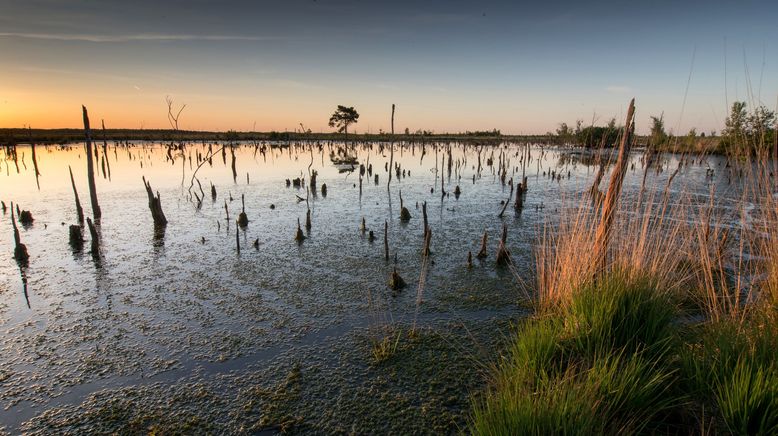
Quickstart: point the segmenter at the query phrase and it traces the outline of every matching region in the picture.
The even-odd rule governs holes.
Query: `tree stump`
[[[80,251],[83,247],[84,240],[83,237],[83,231],[81,226],[77,225],[69,225],[69,242],[71,246],[74,250]]]
[[[155,196],[149,182],[146,181],[145,176],[142,177],[149,201],[149,206],[155,226],[166,226],[167,220],[162,210],[160,196],[159,191]]]
[[[402,277],[398,273],[395,267],[390,276],[389,282],[389,286],[393,291],[398,291],[406,287],[406,283]]]
[[[483,259],[487,257],[488,256],[487,249],[487,243],[488,235],[486,230],[485,229],[482,239],[481,243],[481,247],[479,251],[476,256],[479,259]]]
[[[11,218],[14,236],[14,241],[15,245],[14,252],[14,257],[17,262],[21,264],[25,264],[29,260],[29,255],[26,247],[22,242],[21,244],[20,235],[16,224],[15,217],[13,211],[13,203],[11,203]]]

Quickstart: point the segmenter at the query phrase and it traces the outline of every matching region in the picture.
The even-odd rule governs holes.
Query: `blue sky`
[[[497,128],[507,133],[545,133],[561,122],[605,123],[612,117],[622,118],[630,97],[636,97],[639,131],[647,127],[649,116],[664,113],[667,126],[678,132],[720,130],[726,115],[726,104],[738,99],[775,108],[778,98],[778,3],[765,1],[727,2],[531,2],[477,1],[378,2],[345,0],[267,1],[174,1],[0,0],[0,126],[78,127],[80,104],[85,104],[109,126],[135,128],[167,127],[165,95],[187,105],[181,124],[187,129],[292,130],[300,125],[324,131],[329,115],[337,104],[354,105],[362,114],[357,131],[388,129],[391,103],[397,104],[397,127],[451,132]]]

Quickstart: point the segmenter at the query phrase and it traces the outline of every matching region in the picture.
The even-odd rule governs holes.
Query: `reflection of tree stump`
[[[144,177],[142,177],[149,201],[149,206],[155,226],[164,226],[167,224],[167,220],[162,210],[160,196],[158,191],[155,197],[149,182],[147,182],[144,175]]]

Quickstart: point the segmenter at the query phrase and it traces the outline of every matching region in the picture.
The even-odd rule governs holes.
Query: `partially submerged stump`
[[[467,263],[467,267],[468,269],[472,268],[473,264],[472,263],[472,252],[470,251],[468,251]]]
[[[398,273],[395,267],[390,276],[389,281],[389,286],[393,291],[398,291],[406,287],[406,283],[402,277]]]
[[[375,238],[374,232],[371,229],[368,234],[368,242],[374,242]]]
[[[90,252],[95,256],[99,256],[99,237],[95,227],[90,217],[86,219],[90,233],[91,239],[91,247]]]
[[[82,227],[78,225],[69,225],[69,242],[71,246],[74,250],[80,251],[83,247],[84,240]]]
[[[321,189],[322,196],[325,197],[327,196],[327,187],[326,183],[323,183]]]
[[[241,196],[242,206],[242,210],[240,214],[239,215],[237,222],[240,227],[243,228],[247,227],[249,221],[245,212],[245,196],[243,193]]]
[[[29,226],[33,224],[34,220],[32,215],[30,211],[28,210],[21,210],[18,218],[20,223],[24,226]]]
[[[305,236],[300,225],[300,221],[298,217],[297,225],[298,224],[296,233],[295,240],[299,243],[303,242],[306,237]]]
[[[0,201],[0,206],[2,207],[2,211],[4,215],[5,214],[7,210],[7,207],[4,201]]]
[[[455,189],[454,190],[455,199],[458,199],[461,194],[461,189],[459,185],[456,185]]]
[[[363,235],[367,229],[366,226],[366,222],[364,217],[363,216],[360,227],[360,231]]]
[[[311,213],[310,209],[308,209],[306,215],[306,222],[305,226],[307,231],[310,231],[312,226],[311,217]]]
[[[21,244],[20,235],[16,224],[15,217],[13,211],[13,203],[11,203],[11,211],[12,209],[11,218],[14,236],[14,241],[15,245],[14,252],[14,256],[15,260],[21,264],[27,263],[29,256],[26,246],[22,243]]]
[[[149,206],[155,226],[164,226],[167,224],[167,220],[162,210],[160,196],[158,191],[155,196],[149,182],[146,181],[145,176],[142,177],[149,201]]]
[[[211,192],[212,202],[215,202],[217,198],[217,194],[215,186],[211,182]]]
[[[481,247],[477,255],[475,256],[479,259],[483,259],[486,258],[488,254],[487,251],[487,243],[488,235],[486,230],[485,230],[482,238]]]
[[[400,206],[401,210],[400,217],[401,222],[407,222],[411,219],[411,215],[409,211],[404,205],[401,190],[399,192]]]

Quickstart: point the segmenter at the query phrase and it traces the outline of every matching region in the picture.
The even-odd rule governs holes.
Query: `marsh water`
[[[387,190],[389,157],[388,143],[355,144],[314,142],[298,144],[281,143],[189,144],[182,150],[155,143],[97,143],[96,192],[102,212],[99,256],[90,255],[88,230],[84,250],[75,250],[68,244],[68,226],[78,222],[68,170],[71,166],[86,217],[91,216],[84,145],[35,147],[39,176],[37,183],[29,146],[18,146],[16,162],[7,153],[0,165],[0,200],[32,212],[34,223],[19,229],[31,257],[25,268],[14,262],[10,209],[1,216],[0,243],[0,431],[36,433],[106,431],[135,422],[144,431],[171,416],[195,420],[194,426],[216,432],[252,433],[284,430],[282,422],[288,416],[301,432],[362,431],[362,424],[389,431],[393,419],[411,426],[439,419],[442,409],[452,413],[436,430],[453,431],[466,419],[469,389],[483,381],[480,367],[508,331],[509,322],[523,316],[521,280],[532,282],[532,249],[541,228],[560,214],[566,199],[589,189],[597,169],[592,160],[568,149],[518,145],[396,144],[393,160],[401,169]],[[371,362],[376,327],[414,325],[429,333],[432,355],[414,360],[421,383],[403,373],[407,360],[390,369]],[[704,197],[723,171],[711,177],[708,169],[722,169],[722,160],[713,157],[682,168],[677,183]],[[528,177],[528,191],[521,213],[511,206],[498,218],[511,189],[499,176],[500,162],[506,162],[507,179]],[[382,391],[401,403],[395,414],[360,423],[360,402],[383,402]],[[154,228],[142,176],[159,192],[168,223],[163,233]],[[291,400],[274,396],[295,371],[309,377]],[[504,223],[514,267],[495,266],[495,254]],[[634,194],[643,179],[639,153],[625,182],[626,195]],[[444,374],[453,364],[479,375],[461,386]],[[422,203],[427,203],[432,255],[424,261]],[[395,268],[408,284],[397,292],[388,288],[389,275]],[[359,163],[335,165],[329,156],[345,151]],[[651,172],[648,183],[663,187],[671,171]],[[489,234],[487,259],[475,260],[484,230]],[[243,195],[249,224],[235,233]],[[679,156],[663,155],[661,165],[675,170]],[[412,217],[407,223],[400,220],[400,194]],[[388,226],[389,261],[384,260],[384,223]],[[318,173],[315,192],[308,191],[310,170]],[[306,238],[301,244],[294,241],[299,219]],[[373,168],[360,184],[360,163]],[[303,178],[302,187],[287,186],[287,179]],[[303,227],[310,208],[312,229]],[[473,253],[473,267],[467,268],[468,251]],[[419,387],[439,376],[440,383]],[[143,407],[151,419],[133,410]],[[459,351],[468,358],[451,358]],[[359,230],[363,217],[368,230]]]

